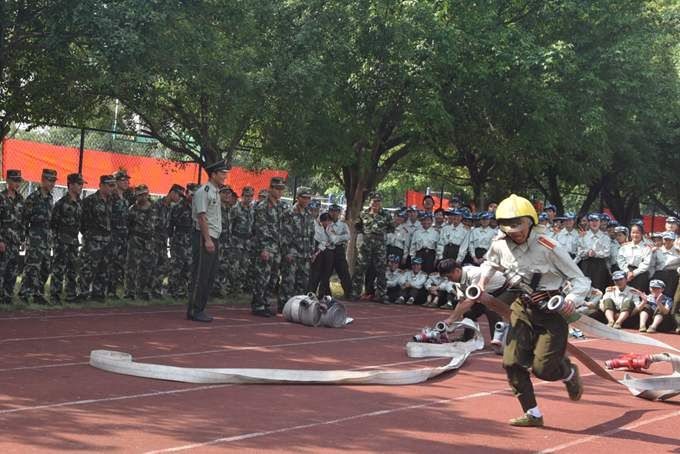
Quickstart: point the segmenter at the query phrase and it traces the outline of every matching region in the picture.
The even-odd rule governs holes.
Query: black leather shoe
[[[194,321],[208,323],[212,321],[213,319],[212,317],[208,315],[203,311],[199,312],[199,313],[192,315],[190,319]]]
[[[273,314],[268,308],[264,308],[260,309],[256,309],[252,310],[252,314],[256,316],[265,317],[270,317],[275,314]]]

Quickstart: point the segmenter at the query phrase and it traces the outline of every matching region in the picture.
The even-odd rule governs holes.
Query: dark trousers
[[[330,278],[333,270],[334,250],[324,250],[319,253],[311,264],[309,287],[307,291],[317,293],[319,297],[331,295],[330,284]]]
[[[388,287],[387,286],[386,295],[391,303],[397,300],[401,294],[401,287],[397,285],[398,286]]]
[[[607,286],[609,286],[611,282],[611,277],[604,258],[589,257],[580,261],[579,266],[585,276],[591,279],[592,287],[604,292]]]
[[[352,293],[352,284],[346,254],[346,245],[337,245],[333,251],[333,259],[332,270],[337,274],[342,286],[345,298],[349,298]]]
[[[211,238],[215,247],[215,251],[211,253],[206,250],[200,231],[194,231],[192,235],[192,271],[188,310],[189,315],[194,315],[201,312],[205,309],[210,294],[211,294],[218,265],[219,249],[219,242],[217,238]]]
[[[416,256],[423,260],[422,269],[426,274],[430,274],[434,272],[435,268],[436,251],[432,249],[422,249],[416,252]]]
[[[450,259],[457,260],[458,255],[459,253],[460,245],[450,243],[446,245],[445,245],[443,253],[443,259]]]
[[[427,293],[423,288],[419,289],[411,287],[402,289],[402,295],[405,299],[414,298],[414,304],[421,305],[426,301]]]

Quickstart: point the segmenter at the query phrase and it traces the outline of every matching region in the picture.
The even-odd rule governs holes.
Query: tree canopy
[[[207,1],[119,0],[100,2],[67,2],[62,0],[10,1],[0,3],[0,127],[4,135],[12,123],[77,123],[88,127],[117,99],[124,107],[128,124],[153,136],[170,149],[204,165],[221,158],[231,160],[246,147],[249,163],[284,162],[291,172],[343,188],[351,217],[362,205],[368,192],[378,189],[395,193],[419,185],[466,195],[479,206],[514,191],[579,212],[607,206],[621,221],[628,221],[649,203],[668,213],[680,209],[680,186],[676,183],[680,165],[680,4],[673,0],[511,0],[367,0]]]

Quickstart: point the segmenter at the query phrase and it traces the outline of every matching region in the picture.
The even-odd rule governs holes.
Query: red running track
[[[445,317],[447,313],[415,307],[348,302],[349,311],[356,323],[342,329],[309,328],[273,319],[253,318],[245,308],[212,306],[216,321],[205,326],[183,320],[183,307],[156,307],[0,315],[0,429],[0,453],[77,451],[138,452],[347,452],[435,453],[462,450],[467,453],[581,452],[654,453],[679,452],[680,405],[676,402],[656,403],[632,397],[627,390],[583,371],[586,393],[579,403],[569,401],[562,383],[534,382],[548,428],[520,429],[507,426],[506,421],[522,412],[508,389],[499,358],[487,350],[475,353],[460,371],[424,384],[408,386],[220,385],[201,386],[115,375],[87,366],[90,349],[125,350],[141,361],[192,367],[263,367],[351,369],[376,367],[409,368],[446,363],[444,359],[408,359],[403,344],[419,329]],[[576,342],[596,359],[603,360],[626,352],[653,352],[650,348],[593,339]],[[680,336],[659,334],[660,339],[680,348]],[[653,373],[668,373],[669,365],[654,365]]]

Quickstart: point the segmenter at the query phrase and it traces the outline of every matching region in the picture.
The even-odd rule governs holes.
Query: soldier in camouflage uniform
[[[169,274],[168,243],[169,235],[169,230],[170,212],[173,206],[178,203],[185,190],[180,184],[173,184],[167,195],[153,203],[154,215],[155,222],[153,240],[153,250],[154,258],[152,278],[153,282],[152,287],[152,296],[155,298],[161,298],[163,294],[163,281]]]
[[[142,298],[148,301],[151,297],[151,287],[152,283],[151,276],[154,271],[154,260],[155,262],[153,237],[157,220],[155,217],[157,212],[153,207],[149,199],[149,191],[147,185],[140,185],[135,188],[136,203],[129,209],[128,218],[129,237],[128,242],[128,250],[126,263],[125,298],[130,299]]]
[[[224,297],[228,294],[233,292],[233,282],[229,273],[230,263],[233,257],[229,255],[229,247],[232,243],[231,224],[231,210],[237,202],[237,195],[229,185],[223,185],[219,191],[221,203],[221,217],[222,229],[219,241],[219,263],[213,291],[215,297]]]
[[[250,277],[249,274],[252,258],[251,243],[254,215],[254,210],[252,206],[252,201],[254,194],[254,188],[247,186],[243,188],[241,200],[231,209],[230,217],[231,219],[231,229],[232,239],[228,253],[230,257],[228,273],[232,282],[232,287],[235,292],[240,292],[250,288],[249,281]]]
[[[79,269],[78,258],[79,240],[78,235],[80,228],[82,216],[82,202],[80,196],[82,192],[84,181],[80,173],[68,174],[67,181],[68,192],[55,204],[52,215],[51,227],[54,235],[54,254],[50,287],[50,296],[53,304],[60,304],[63,286],[65,280],[66,294],[66,301],[74,302],[77,297],[76,277]]]
[[[35,303],[42,304],[48,303],[44,296],[44,288],[50,272],[51,264],[51,242],[52,238],[51,225],[51,218],[54,201],[52,193],[57,177],[56,169],[43,169],[41,179],[41,187],[26,198],[23,216],[23,222],[26,229],[28,241],[25,258],[24,275],[20,292],[20,298],[27,304],[32,296]]]
[[[192,209],[192,196],[198,185],[189,182],[186,187],[185,197],[171,209],[170,220],[170,262],[169,293],[174,299],[186,298],[188,295],[188,289],[191,276],[191,263],[192,259],[191,242],[191,234],[193,230]]]
[[[314,239],[315,229],[315,219],[308,208],[312,193],[310,188],[299,186],[297,194],[297,201],[290,211],[285,212],[283,220],[284,236],[283,266],[281,276],[281,289],[279,297],[279,313],[286,301],[293,296],[306,293],[309,285],[311,260],[315,247]]]
[[[0,192],[0,304],[11,304],[17,277],[19,273],[19,250],[24,238],[25,232],[22,223],[24,204],[24,198],[18,191],[20,185],[23,180],[20,170],[11,169],[7,171],[6,179],[7,183],[7,188]]]
[[[104,300],[108,284],[108,277],[111,236],[111,201],[110,197],[116,186],[116,181],[112,175],[101,175],[100,180],[99,190],[84,199],[82,203],[83,209],[81,225],[81,232],[83,236],[83,246],[80,252],[80,258],[81,270],[79,278],[79,298],[83,300],[93,298],[99,300]]]
[[[370,273],[375,276],[375,293],[372,298],[380,301],[386,293],[386,280],[385,276],[386,258],[386,249],[385,236],[393,227],[392,221],[388,212],[382,209],[381,204],[382,200],[379,194],[375,193],[371,195],[369,209],[361,213],[356,228],[363,236],[363,241],[359,247],[353,280],[353,289],[354,297],[361,293],[363,281],[366,273]]]
[[[111,226],[112,234],[109,279],[110,277],[108,293],[110,297],[117,298],[116,292],[118,288],[123,286],[125,275],[125,265],[127,257],[128,237],[128,214],[131,204],[127,197],[130,178],[125,170],[120,170],[113,175],[116,181],[116,188],[111,195]]]
[[[286,187],[285,180],[280,177],[273,177],[270,182],[268,198],[257,203],[254,210],[253,252],[254,254],[251,274],[252,283],[251,290],[253,296],[251,306],[253,314],[257,316],[269,317],[275,315],[269,308],[268,297],[278,282],[283,244],[283,223],[284,213],[288,210],[288,206],[281,198]]]

